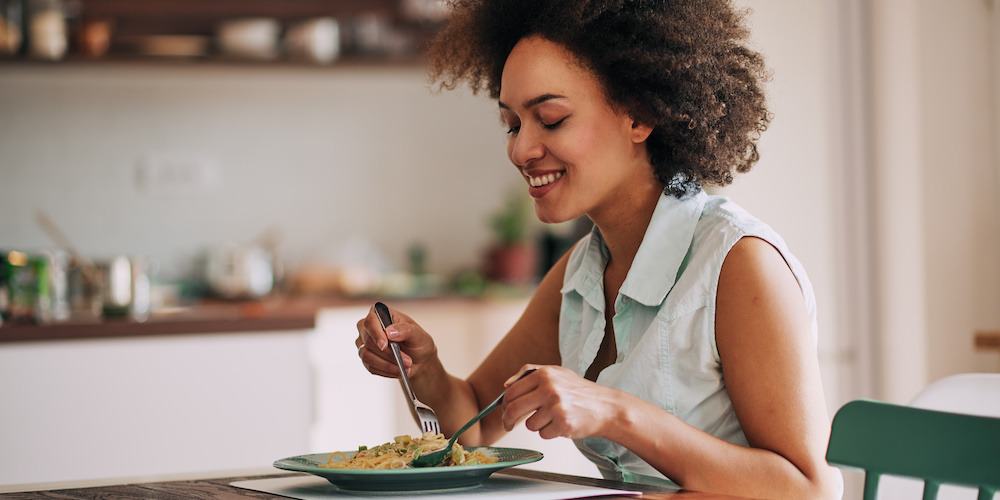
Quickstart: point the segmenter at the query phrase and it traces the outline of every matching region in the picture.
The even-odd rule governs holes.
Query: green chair
[[[875,500],[880,476],[886,474],[924,479],[923,500],[935,500],[940,484],[955,484],[979,488],[978,500],[992,500],[995,492],[1000,489],[1000,418],[993,418],[935,411],[871,401],[860,400],[847,403],[837,413],[833,421],[826,459],[831,464],[865,469],[864,500]]]

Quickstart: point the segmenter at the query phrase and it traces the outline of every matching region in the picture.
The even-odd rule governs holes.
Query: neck
[[[625,272],[630,266],[638,250],[659,199],[663,192],[664,186],[654,179],[650,179],[637,186],[629,186],[627,193],[617,193],[612,203],[606,203],[603,208],[597,208],[588,214],[599,230],[610,252],[608,269],[616,269]]]

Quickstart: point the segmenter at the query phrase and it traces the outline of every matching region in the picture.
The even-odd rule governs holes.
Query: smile
[[[541,187],[552,183],[559,179],[564,175],[564,171],[558,171],[560,172],[550,173],[538,176],[537,177],[525,176],[527,181],[531,187]]]

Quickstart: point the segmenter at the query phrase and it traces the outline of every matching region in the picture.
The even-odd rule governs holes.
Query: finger
[[[398,378],[400,374],[399,370],[395,363],[386,360],[374,354],[371,350],[366,347],[361,350],[361,359],[363,364],[371,371],[377,371],[388,375],[393,378]],[[405,362],[404,363],[404,368],[408,368]]]
[[[387,351],[383,351],[379,350],[374,342],[363,332],[359,337],[355,339],[355,344],[360,358],[361,354],[361,350],[363,346],[367,346],[372,354],[387,361],[392,361],[391,353]],[[360,320],[358,323],[358,328],[360,332],[364,331]]]
[[[366,339],[366,343],[370,343],[372,346],[376,346],[380,350],[384,350],[388,344],[385,334],[378,319],[373,307],[367,316],[361,320],[361,324],[365,334],[370,341]]]
[[[377,370],[368,368],[369,373],[370,373],[377,376],[392,379],[398,379],[398,376],[392,375],[394,374],[387,373]]]
[[[358,347],[359,358],[360,356],[364,362],[366,355],[371,357],[380,361],[379,366],[387,365],[397,368],[394,372],[398,374],[398,368],[394,358],[387,359],[386,353],[371,349],[367,344],[363,344]],[[413,361],[411,357],[405,353],[401,353],[401,358],[403,366],[408,371],[413,364]]]
[[[550,422],[550,423],[539,430],[538,433],[541,438],[546,440],[551,439],[562,436],[566,434],[562,425],[554,421]]]
[[[502,421],[506,430],[510,431],[523,419],[544,406],[544,401],[541,395],[538,391],[533,391],[525,395],[508,401],[506,396],[502,416]]]
[[[536,432],[549,425],[553,420],[551,413],[547,408],[543,408],[534,412],[525,422],[526,428]]]
[[[538,389],[543,382],[542,375],[537,371],[520,379],[506,387],[504,399],[506,404]]]
[[[405,347],[414,347],[414,344],[420,339],[418,335],[420,330],[415,324],[407,322],[397,322],[387,328],[385,332],[389,340]]]
[[[507,388],[515,382],[519,380],[524,374],[530,370],[536,370],[542,367],[541,365],[525,364],[513,375],[507,379],[504,383],[504,387]]]

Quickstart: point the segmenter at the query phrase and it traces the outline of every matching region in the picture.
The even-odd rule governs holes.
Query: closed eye
[[[568,116],[550,124],[543,123],[543,127],[549,130],[553,130],[559,127],[568,117]]]

